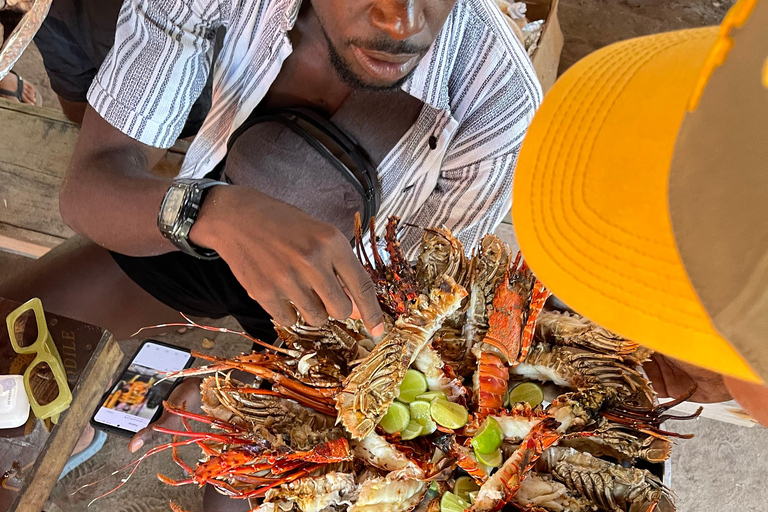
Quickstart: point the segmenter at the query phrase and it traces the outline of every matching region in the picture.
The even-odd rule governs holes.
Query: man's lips
[[[395,80],[404,77],[419,58],[419,54],[394,54],[370,50],[365,50],[357,46],[353,46],[353,52],[356,58],[363,68],[370,74],[376,77],[386,80]]]

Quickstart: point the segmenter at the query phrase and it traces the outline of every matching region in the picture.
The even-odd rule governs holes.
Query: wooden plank
[[[66,119],[63,114],[54,110],[7,102],[0,102],[0,182],[0,222],[22,230],[27,230],[65,239],[74,234],[60,219],[58,204],[58,192],[71,157],[79,131],[78,126]],[[22,245],[35,242],[21,239]],[[13,236],[3,233],[7,237]]]
[[[64,238],[53,236],[46,233],[41,233],[16,227],[4,223],[0,223],[0,235],[48,248],[54,248],[65,240]]]
[[[110,333],[105,332],[73,391],[73,400],[69,408],[62,416],[59,424],[48,439],[30,475],[25,480],[25,484],[11,510],[17,512],[41,512],[52,489],[55,485],[84,427],[88,424],[90,417],[118,367],[123,355],[121,350]]]
[[[58,194],[71,158],[79,133],[79,126],[71,122],[59,111],[0,100],[0,250],[35,258],[45,253],[45,249],[54,247],[74,234],[62,221],[59,213]],[[181,139],[171,148],[166,156],[153,170],[159,176],[172,177],[177,175],[190,143]]]
[[[35,244],[0,235],[0,246],[4,251],[23,256],[36,259],[41,257],[51,249]]]

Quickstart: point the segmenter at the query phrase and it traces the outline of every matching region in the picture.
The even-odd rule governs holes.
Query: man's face
[[[457,0],[310,0],[319,20],[329,44],[331,62],[341,78],[352,87],[374,89],[390,89],[399,87],[408,77],[431,46]]]

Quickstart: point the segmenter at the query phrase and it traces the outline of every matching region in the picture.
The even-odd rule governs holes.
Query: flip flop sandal
[[[24,81],[23,78],[14,71],[9,72],[17,77],[17,87],[16,91],[12,91],[7,89],[0,88],[0,96],[4,96],[12,98],[16,98],[20,103],[25,103],[22,99]],[[36,90],[35,97],[35,106],[41,106],[42,102],[42,99]]]
[[[95,429],[94,436],[90,444],[82,451],[70,458],[66,464],[58,480],[62,479],[75,468],[91,458],[102,448],[107,438],[107,434],[101,430]]]

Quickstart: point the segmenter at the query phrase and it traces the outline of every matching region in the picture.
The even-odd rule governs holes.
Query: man
[[[312,325],[353,314],[353,302],[373,335],[382,333],[381,313],[370,281],[340,230],[247,185],[257,171],[243,177],[227,170],[235,185],[212,187],[206,194],[187,236],[173,244],[158,228],[158,215],[164,200],[182,193],[173,181],[153,178],[148,171],[180,132],[190,108],[213,69],[213,99],[211,111],[190,148],[180,175],[198,180],[208,175],[225,155],[228,137],[256,107],[311,106],[332,115],[358,96],[384,95],[390,108],[379,109],[378,120],[395,126],[396,137],[380,132],[378,122],[360,123],[363,138],[390,140],[377,169],[383,198],[379,218],[397,214],[412,226],[447,225],[470,247],[498,224],[509,207],[512,170],[522,138],[540,98],[540,89],[526,54],[490,0],[312,0],[182,0],[160,3],[147,0],[127,0],[120,13],[114,46],[91,87],[80,136],[60,198],[61,215],[74,230],[97,243],[61,249],[32,273],[3,288],[3,293],[16,297],[38,292],[51,310],[98,323],[124,336],[145,322],[167,317],[170,311],[129,281],[104,248],[139,260],[117,256],[122,268],[173,309],[214,317],[232,313],[253,332],[264,333],[270,315],[284,325],[296,322],[296,310]],[[179,245],[194,253],[212,250],[222,257],[212,279],[203,261],[178,251]],[[406,227],[401,238],[409,257],[419,248],[420,228]],[[216,62],[211,64],[214,34],[223,25],[227,32]],[[221,290],[219,273],[234,275],[233,285]],[[301,182],[287,181],[284,188],[299,187]],[[159,255],[170,255],[171,259],[153,260]]]
[[[667,355],[648,369],[658,390],[674,395],[682,394],[698,381],[705,401],[727,400],[729,393],[756,419],[768,426],[768,390],[760,384],[768,381],[768,217],[766,207],[768,197],[768,0],[740,0],[730,11],[719,31],[715,27],[661,34],[619,43],[597,51],[572,67],[549,92],[529,130],[515,175],[513,213],[519,244],[533,271],[560,299],[595,322]]]

